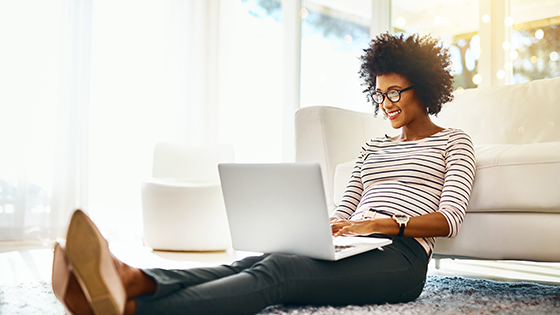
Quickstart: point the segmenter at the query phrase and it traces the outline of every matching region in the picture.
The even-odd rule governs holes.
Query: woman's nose
[[[391,106],[392,108],[392,104],[394,104],[387,98],[389,97],[385,97],[382,103],[383,108],[387,111]]]

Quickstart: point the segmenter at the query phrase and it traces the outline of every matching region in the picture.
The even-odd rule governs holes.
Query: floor
[[[500,281],[526,281],[552,285],[560,285],[560,263],[543,263],[516,261],[486,261],[441,259],[439,269],[435,265],[435,260],[430,261],[429,274],[436,275],[455,275],[467,277],[490,279]],[[0,285],[12,285],[24,282],[50,281],[51,276],[53,243],[21,242],[0,242]],[[130,242],[115,242],[110,245],[111,250],[118,258],[131,265],[142,268],[158,267],[163,268],[187,268],[217,265],[230,262],[255,253],[230,250],[224,252],[200,253],[170,252],[163,252],[153,251],[140,243]]]

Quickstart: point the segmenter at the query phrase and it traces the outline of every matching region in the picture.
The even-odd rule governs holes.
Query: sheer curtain
[[[64,236],[64,230],[73,209],[82,208],[98,221],[102,231],[112,238],[140,238],[141,232],[140,180],[150,176],[152,147],[158,141],[192,143],[207,142],[216,138],[203,129],[212,126],[206,91],[211,79],[206,73],[210,59],[205,52],[215,40],[206,35],[216,1],[99,1],[85,0],[36,1],[0,0],[0,39],[6,48],[0,51],[0,240],[16,240],[51,239]]]
[[[93,9],[92,61],[89,121],[89,199],[90,213],[105,234],[114,240],[140,239],[142,234],[142,220],[140,190],[140,182],[151,176],[152,151],[156,142],[191,143],[216,142],[216,136],[213,132],[215,105],[207,92],[214,79],[210,65],[215,65],[210,49],[217,39],[209,27],[218,14],[217,10],[210,10],[218,1],[154,1],[125,0],[121,1],[95,1]]]
[[[139,240],[142,235],[140,182],[151,175],[152,151],[156,141],[182,143],[233,143],[238,162],[279,162],[282,154],[282,27],[278,2],[247,0],[118,0],[1,0],[0,7],[0,99],[0,240],[52,239],[63,236],[70,215],[75,208],[82,208],[92,216],[104,234],[113,240]]]
[[[57,1],[5,0],[0,2],[0,41],[3,47],[0,52],[0,240],[53,239],[62,233],[71,209],[84,206],[86,202],[85,186],[87,175],[86,162],[84,151],[87,146],[87,121],[83,118],[87,107],[88,50],[91,15],[91,1]]]
[[[195,144],[204,143],[230,143],[234,145],[237,162],[257,161],[266,162],[280,161],[282,152],[282,24],[266,12],[256,17],[252,6],[258,1],[224,0],[197,0],[133,1],[95,1],[93,9],[92,54],[90,103],[89,184],[89,200],[90,212],[104,233],[114,240],[140,239],[142,235],[142,219],[139,183],[151,175],[152,151],[156,142],[161,141]]]

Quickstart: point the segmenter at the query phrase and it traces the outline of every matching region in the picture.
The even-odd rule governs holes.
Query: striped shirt
[[[448,128],[429,137],[415,141],[399,142],[391,140],[387,136],[370,140],[362,149],[343,197],[333,216],[339,219],[350,220],[372,219],[376,210],[387,213],[415,216],[438,212],[444,215],[449,225],[449,237],[455,237],[463,221],[471,192],[475,174],[475,162],[473,145],[469,136],[463,130]],[[434,237],[416,239],[425,249],[430,256],[435,242]],[[384,217],[377,212],[376,217]]]

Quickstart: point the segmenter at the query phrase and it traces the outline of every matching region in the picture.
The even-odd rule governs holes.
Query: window
[[[455,79],[455,88],[469,88],[476,87],[479,82],[478,71],[478,62],[480,55],[480,41],[478,19],[479,13],[478,0],[462,0],[444,1],[430,0],[424,1],[392,0],[392,24],[394,33],[403,33],[409,35],[415,33],[422,35],[428,34],[443,41],[444,45],[449,48],[453,61],[453,72]]]
[[[219,98],[219,140],[223,143],[232,143],[235,148],[235,157],[237,162],[280,162],[282,157],[283,46],[282,2],[275,0],[241,0],[239,6],[235,6],[227,13],[231,26],[220,35],[220,60],[219,71],[220,75]]]
[[[512,20],[511,48],[505,52],[509,53],[513,69],[513,83],[519,83],[534,80],[560,76],[560,1],[535,1],[511,0]]]
[[[360,66],[359,58],[363,53],[363,49],[368,47],[370,36],[371,0],[360,0],[358,1],[303,1],[300,15],[302,19],[301,70],[301,106],[327,105],[367,112],[371,111],[371,104],[367,103],[366,97],[362,93],[363,89],[358,73]]]

